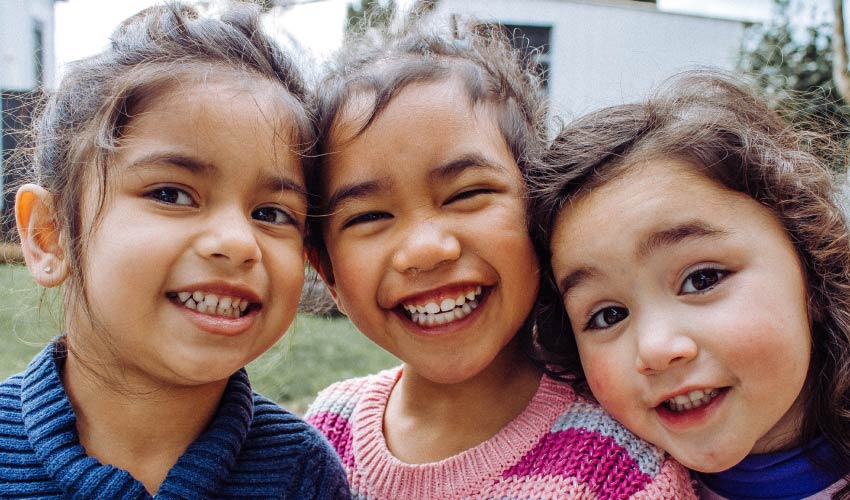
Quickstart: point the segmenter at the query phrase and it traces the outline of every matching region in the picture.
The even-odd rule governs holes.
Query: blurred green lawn
[[[374,372],[398,364],[396,359],[373,344],[360,334],[346,318],[326,318],[300,314],[287,334],[269,351],[248,366],[248,371],[255,390],[298,413],[303,413],[318,391],[334,381]],[[31,358],[54,336],[61,330],[61,298],[55,293],[44,294],[30,277],[25,267],[18,265],[0,265],[0,380],[24,369]]]

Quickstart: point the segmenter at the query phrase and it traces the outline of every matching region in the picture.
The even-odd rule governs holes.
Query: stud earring
[[[48,274],[52,273],[53,269],[51,268],[53,267],[47,266],[44,267],[44,271],[47,275]]]

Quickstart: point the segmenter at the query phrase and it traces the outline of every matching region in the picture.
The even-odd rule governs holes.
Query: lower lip
[[[412,326],[417,332],[426,336],[443,336],[463,329],[479,315],[486,303],[489,296],[490,289],[486,288],[478,298],[478,306],[466,316],[448,323],[430,326],[424,326],[412,321],[403,310],[400,306],[397,312],[407,324]]]
[[[655,408],[661,420],[667,425],[672,428],[681,429],[699,425],[707,421],[722,402],[724,401],[729,389],[724,387],[716,397],[707,404],[695,409],[678,412],[672,411],[662,404]]]
[[[248,331],[253,324],[257,315],[257,311],[249,311],[246,315],[236,318],[204,314],[181,305],[177,305],[183,314],[198,328],[206,333],[222,336],[231,337],[238,336]]]

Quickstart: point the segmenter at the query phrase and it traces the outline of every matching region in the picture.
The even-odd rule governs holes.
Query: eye
[[[592,315],[586,326],[586,329],[596,330],[608,328],[622,321],[630,315],[628,309],[621,307],[605,307]]]
[[[160,187],[146,193],[145,195],[150,198],[161,203],[185,206],[194,206],[195,202],[190,194],[184,190],[174,187]]]
[[[686,277],[681,287],[680,294],[691,294],[704,292],[713,288],[728,275],[727,271],[720,270],[712,268],[704,268],[693,272]]]
[[[343,228],[347,228],[355,225],[368,223],[391,218],[392,216],[391,214],[384,212],[368,212],[355,216],[349,219],[343,224]]]
[[[470,189],[456,194],[446,200],[446,204],[464,200],[480,195],[492,193],[494,191],[491,189],[480,188],[476,189]]]
[[[290,224],[295,224],[296,222],[294,218],[287,212],[279,208],[271,206],[266,206],[255,209],[251,214],[253,219],[268,223],[277,225]]]

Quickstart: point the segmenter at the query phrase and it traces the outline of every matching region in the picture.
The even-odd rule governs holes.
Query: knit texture
[[[685,500],[697,498],[687,471],[658,449],[640,440],[605,413],[597,403],[579,397],[569,385],[544,377],[530,404],[520,415],[490,439],[457,455],[429,464],[406,464],[395,458],[387,448],[383,433],[383,417],[389,395],[402,370],[398,368],[367,377],[337,383],[322,391],[307,413],[306,419],[322,431],[336,448],[343,462],[352,490],[352,497],[357,500],[494,499],[502,500],[607,499]]]
[[[207,429],[184,453],[169,472],[155,498],[168,499],[259,499],[332,499],[349,498],[344,473],[334,452],[325,439],[306,423],[268,400],[252,392],[246,372],[241,370],[230,378],[217,413]],[[0,499],[152,499],[140,483],[124,470],[102,464],[85,453],[76,430],[76,418],[60,379],[64,350],[60,341],[48,346],[32,361],[24,372],[8,379],[0,385]]]

